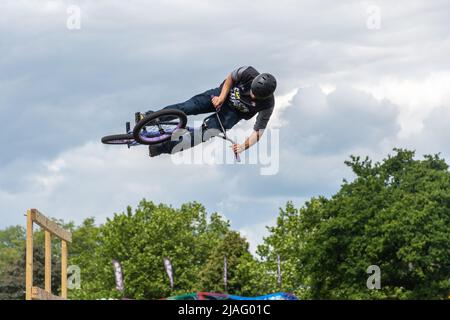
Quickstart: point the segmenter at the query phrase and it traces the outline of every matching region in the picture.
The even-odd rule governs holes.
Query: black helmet
[[[274,92],[276,88],[277,84],[276,80],[274,76],[268,73],[263,73],[259,75],[252,81],[251,90],[255,97],[259,99],[264,99],[270,97]]]

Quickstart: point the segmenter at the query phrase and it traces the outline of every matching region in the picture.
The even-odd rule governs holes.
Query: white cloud
[[[95,216],[100,223],[113,212],[122,211],[128,205],[136,206],[139,200],[145,197],[149,200],[177,205],[194,200],[204,203],[209,211],[218,211],[232,222],[233,227],[243,232],[250,242],[253,251],[267,233],[265,226],[273,223],[279,208],[291,199],[298,206],[312,196],[329,195],[338,189],[342,178],[351,178],[351,174],[342,162],[351,154],[368,155],[380,159],[393,147],[407,142],[397,139],[395,108],[384,102],[377,102],[372,96],[346,88],[338,89],[327,95],[316,87],[296,91],[295,95],[285,99],[287,104],[278,115],[285,131],[290,137],[281,141],[281,154],[280,173],[275,176],[261,177],[256,166],[174,165],[168,156],[148,159],[146,147],[133,148],[129,150],[125,147],[105,146],[97,142],[90,142],[63,152],[51,160],[35,164],[34,172],[27,177],[26,188],[9,192],[3,190],[0,194],[2,212],[25,212],[28,207],[35,207],[52,216],[78,222],[85,217]],[[431,128],[444,129],[448,116],[447,109],[441,109],[435,116],[427,120]],[[4,215],[7,219],[3,223],[20,223],[22,219],[19,214],[13,217]],[[372,133],[360,138],[358,129],[366,129]],[[438,134],[431,129],[424,142]],[[354,128],[349,118],[361,121]],[[370,127],[383,125],[372,132]],[[329,152],[332,144],[335,151]],[[317,136],[318,140],[310,139]]]
[[[391,76],[380,79],[379,83],[372,85],[356,85],[355,87],[371,94],[379,100],[386,99],[401,107],[401,116],[399,120],[403,130],[399,133],[401,137],[406,137],[412,134],[420,132],[423,128],[423,122],[433,109],[447,104],[450,99],[450,71],[439,71],[430,74],[424,78],[417,79],[405,78],[400,78],[397,76]]]

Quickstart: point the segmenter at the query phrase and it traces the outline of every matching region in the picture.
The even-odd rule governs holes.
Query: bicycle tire
[[[170,140],[173,133],[177,130],[185,128],[187,123],[187,117],[185,113],[180,110],[176,109],[165,109],[152,113],[146,116],[138,122],[135,126],[133,130],[133,136],[136,142],[146,145],[152,145],[161,143]],[[169,132],[162,132],[154,133],[154,135],[149,136],[141,134],[141,131],[145,128],[152,125],[150,124],[153,122],[152,126],[156,126],[159,124],[168,125],[166,124],[171,124],[175,127]],[[179,121],[175,122],[172,120],[166,120],[172,117],[176,117]],[[164,118],[165,120],[159,120],[159,118]]]

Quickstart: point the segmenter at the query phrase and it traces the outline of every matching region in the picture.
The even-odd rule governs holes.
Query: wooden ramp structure
[[[58,224],[45,216],[36,209],[29,209],[27,213],[26,254],[26,300],[63,300],[67,299],[67,267],[68,243],[72,243],[72,234],[59,226]],[[45,289],[33,286],[33,227],[35,223],[45,230]],[[51,244],[52,236],[58,237],[61,241],[61,296],[53,295],[51,291]]]

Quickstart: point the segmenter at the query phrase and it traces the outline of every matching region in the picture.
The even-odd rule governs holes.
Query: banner
[[[224,268],[223,272],[224,272],[223,278],[224,282],[224,291],[227,292],[227,279],[228,281],[227,276],[227,258],[225,255],[224,260]]]
[[[278,285],[281,289],[282,283],[281,266],[280,256],[281,255],[277,255],[277,276],[278,274],[277,281]]]
[[[164,260],[164,263],[165,269],[168,275],[170,282],[171,289],[173,289],[174,285],[173,270],[171,263],[169,259],[169,258],[166,257],[162,260]]]
[[[123,276],[122,269],[120,263],[116,260],[112,260],[115,275],[116,285],[116,289],[121,292],[125,291],[124,290]]]

